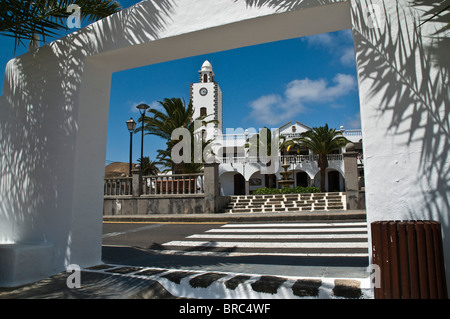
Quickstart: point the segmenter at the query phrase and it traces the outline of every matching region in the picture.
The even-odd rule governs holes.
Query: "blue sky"
[[[310,126],[321,126],[327,124],[332,127],[360,128],[358,92],[352,40],[350,29],[336,32],[289,40],[281,41],[178,60],[115,73],[112,77],[106,163],[117,161],[127,162],[129,157],[129,135],[125,123],[131,116],[137,121],[139,114],[135,106],[142,102],[153,106],[165,98],[179,97],[189,101],[189,87],[191,83],[198,81],[198,71],[206,58],[212,64],[216,79],[223,93],[223,128],[259,128],[265,126],[272,128],[278,127],[290,121],[298,121]],[[1,35],[0,42],[1,85],[3,83],[4,69],[8,60],[27,51],[20,46],[14,55],[14,40]],[[158,149],[164,147],[164,141],[157,137],[147,135],[144,139],[144,155],[154,160]],[[133,159],[135,162],[140,155],[140,134],[133,136]],[[127,7],[139,1],[120,1],[123,7]]]

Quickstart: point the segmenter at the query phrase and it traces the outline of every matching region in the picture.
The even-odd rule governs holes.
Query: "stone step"
[[[306,200],[308,201],[295,201],[273,202],[260,202],[256,203],[250,202],[240,203],[228,203],[227,207],[252,207],[265,206],[269,205],[272,206],[274,205],[287,207],[292,206],[297,206],[307,204],[316,204],[332,206],[338,205],[342,205],[343,201],[342,200],[336,201],[335,200],[331,201],[319,200],[315,201],[311,200]]]
[[[314,211],[323,211],[338,210],[342,210],[345,208],[342,206],[335,206],[331,207],[321,206],[303,206],[301,207],[275,207],[253,208],[225,208],[220,211],[223,213],[263,213],[286,212]]]
[[[317,210],[325,211],[332,210],[343,210],[345,206],[345,193],[314,193],[310,194],[285,194],[263,195],[245,195],[231,196],[231,200],[222,211],[228,213],[277,212],[293,212]]]

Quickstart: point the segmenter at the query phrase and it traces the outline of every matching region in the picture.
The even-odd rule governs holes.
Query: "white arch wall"
[[[230,171],[224,173],[220,175],[219,179],[220,187],[220,194],[221,196],[225,196],[234,195],[234,178],[235,174],[238,174],[243,175],[238,172]]]
[[[443,89],[449,62],[445,60],[447,47],[429,37],[437,26],[432,23],[424,25],[417,35],[412,23],[421,13],[421,8],[408,8],[408,0],[372,2],[382,5],[381,13],[388,21],[378,29],[369,28],[364,4],[359,1],[245,0],[160,0],[157,5],[147,1],[92,25],[58,41],[12,60],[7,64],[3,95],[0,100],[0,148],[1,152],[0,195],[0,242],[52,242],[55,257],[51,272],[61,271],[69,262],[85,266],[98,263],[101,258],[102,181],[103,177],[111,74],[116,71],[201,54],[289,38],[333,31],[352,27],[356,53],[366,171],[366,192],[368,220],[393,219],[434,219],[443,222],[444,230],[449,231],[449,205],[448,124],[445,117],[445,105],[449,105],[449,93]],[[405,66],[400,64],[408,57],[417,57]],[[444,244],[449,247],[448,235]]]

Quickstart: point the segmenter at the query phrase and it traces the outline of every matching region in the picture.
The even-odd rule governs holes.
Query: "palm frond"
[[[113,0],[25,0],[21,1],[15,0],[2,0],[0,4],[0,35],[8,36],[15,38],[15,45],[22,44],[24,40],[33,40],[35,34],[40,35],[45,43],[46,37],[56,37],[58,30],[67,28],[66,21],[73,12],[67,12],[67,8],[72,4],[76,4],[81,8],[80,12],[80,16],[83,21],[89,22],[93,22],[106,17],[121,10],[120,4]]]

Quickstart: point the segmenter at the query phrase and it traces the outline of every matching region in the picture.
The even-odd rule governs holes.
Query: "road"
[[[342,221],[337,223],[282,223],[169,223],[103,223],[103,261],[106,263],[167,268],[179,268],[195,270],[252,273],[291,276],[299,276],[366,277],[365,268],[367,264],[367,235],[364,225],[357,222]]]
[[[74,289],[67,286],[69,273],[63,272],[39,282],[14,289],[0,289],[0,298],[195,298],[219,299],[302,298],[373,298],[367,271],[367,258],[351,254],[362,254],[367,240],[365,230],[360,222],[340,221],[237,223],[107,223],[103,224],[103,263],[82,270],[80,276],[81,287]]]

